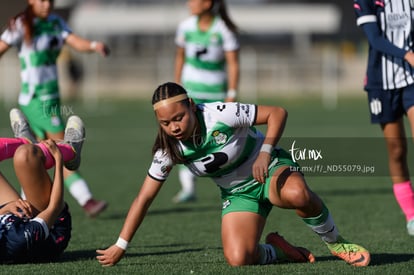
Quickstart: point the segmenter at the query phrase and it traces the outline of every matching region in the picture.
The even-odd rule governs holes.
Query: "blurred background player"
[[[389,168],[395,197],[405,215],[408,233],[414,236],[414,195],[407,162],[407,142],[403,119],[403,114],[407,115],[411,127],[411,131],[414,137],[414,55],[412,51],[413,35],[412,11],[414,7],[412,1],[408,0],[373,1],[363,0],[354,0],[354,7],[357,19],[357,25],[361,27],[369,41],[369,57],[364,88],[367,92],[372,123],[380,124],[387,145]]]
[[[63,140],[65,123],[62,118],[57,66],[56,62],[62,48],[65,43],[74,49],[81,52],[96,52],[106,57],[109,53],[108,48],[101,42],[87,40],[74,34],[63,19],[52,12],[54,1],[46,0],[28,0],[28,4],[25,10],[17,15],[9,22],[8,27],[2,34],[0,38],[0,56],[13,46],[17,47],[21,66],[21,89],[18,101],[20,108],[27,118],[34,133],[38,139],[44,139]],[[107,202],[94,199],[87,183],[77,171],[71,171],[64,169],[65,186],[69,189],[70,193],[83,208],[87,216],[94,217],[107,208]]]
[[[76,169],[80,163],[80,155],[85,132],[82,121],[76,116],[71,116],[68,120],[63,143],[56,144],[53,140],[49,139],[33,145],[29,140],[33,140],[29,127],[23,116],[18,109],[13,109],[10,113],[11,122],[16,138],[0,138],[0,161],[13,158],[14,169],[20,185],[26,195],[26,199],[21,198],[17,192],[0,172],[0,263],[50,262],[57,259],[67,247],[71,237],[71,216],[68,207],[64,201],[63,172],[64,164],[70,169]],[[50,178],[47,169],[55,166],[53,179]]]
[[[225,0],[188,0],[187,4],[192,16],[180,23],[176,32],[175,42],[177,46],[176,52],[175,69],[175,82],[183,85],[188,92],[189,96],[197,103],[220,101],[232,102],[236,100],[239,78],[239,44],[237,36],[238,32],[237,26],[233,23],[228,14],[226,6]],[[179,171],[179,178],[181,185],[181,190],[174,196],[173,201],[177,203],[192,201],[196,200],[195,187],[195,177],[186,167],[181,165]]]

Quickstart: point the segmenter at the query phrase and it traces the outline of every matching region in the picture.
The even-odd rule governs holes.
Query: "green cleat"
[[[349,264],[355,266],[367,266],[370,262],[370,253],[366,249],[361,246],[356,244],[350,243],[344,239],[340,236],[338,236],[337,242],[333,243],[326,243],[329,249],[333,255],[343,260]]]

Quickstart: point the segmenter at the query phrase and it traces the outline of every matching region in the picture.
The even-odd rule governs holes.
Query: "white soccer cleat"
[[[12,108],[14,109],[11,109],[9,114],[11,127],[15,137],[18,138],[24,138],[30,142],[31,143],[37,143],[37,141],[31,130],[26,118],[22,112],[18,109],[16,108]]]
[[[79,117],[74,115],[69,118],[66,125],[64,136],[64,142],[65,142],[71,145],[76,155],[74,159],[65,163],[65,167],[70,170],[76,170],[79,168],[81,159],[81,153],[83,142],[85,138],[85,130],[83,122]]]
[[[407,230],[409,235],[414,236],[414,219],[411,219],[411,220],[407,222]]]

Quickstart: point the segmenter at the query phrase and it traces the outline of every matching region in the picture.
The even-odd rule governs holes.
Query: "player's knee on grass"
[[[234,266],[234,267],[238,266],[251,265],[256,263],[256,258],[254,254],[244,250],[238,249],[228,249],[224,251],[224,255],[227,262],[230,266]]]

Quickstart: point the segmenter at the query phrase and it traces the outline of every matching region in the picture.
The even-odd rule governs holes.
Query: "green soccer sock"
[[[322,212],[318,216],[307,218],[303,218],[303,220],[315,233],[319,235],[324,242],[329,243],[335,243],[338,237],[338,231],[333,219],[327,207],[323,204]]]
[[[65,178],[64,182],[65,186],[69,191],[70,193],[74,198],[81,206],[85,205],[88,200],[92,198],[92,195],[86,182],[81,176],[79,172],[75,172],[69,176]]]

